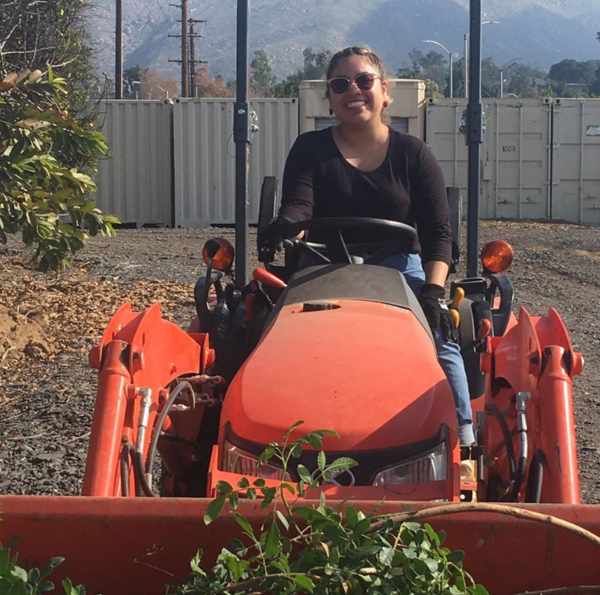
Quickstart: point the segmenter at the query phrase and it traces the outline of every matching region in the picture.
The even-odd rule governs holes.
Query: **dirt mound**
[[[10,358],[20,359],[26,356],[35,357],[44,357],[54,352],[53,337],[48,337],[44,329],[34,318],[0,305],[0,362]]]

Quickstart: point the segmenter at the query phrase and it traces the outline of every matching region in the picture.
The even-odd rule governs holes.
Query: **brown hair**
[[[340,61],[351,56],[359,56],[363,57],[375,67],[383,82],[385,79],[385,68],[383,62],[379,56],[368,47],[358,46],[352,46],[339,51],[333,55],[329,63],[326,73],[326,81],[332,77],[333,72]],[[390,118],[386,114],[382,113],[382,121],[389,124]],[[388,105],[392,103],[392,99],[386,92],[385,97]],[[329,88],[327,85],[326,94],[326,98],[330,99]]]
[[[377,70],[382,79],[385,80],[385,68],[381,59],[373,51],[366,47],[352,46],[339,51],[333,55],[329,63],[326,74],[326,79],[329,80],[335,68],[340,61],[351,56],[361,56],[367,59]]]

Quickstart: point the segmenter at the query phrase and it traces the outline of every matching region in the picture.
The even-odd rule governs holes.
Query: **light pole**
[[[468,70],[469,50],[469,46],[468,42],[469,38],[469,33],[464,35],[464,97],[468,99]],[[491,20],[481,21],[481,25],[492,24],[500,24],[500,22],[498,21]]]
[[[433,40],[423,40],[424,43],[431,43],[439,46],[447,52],[449,56],[449,98],[453,98],[453,53],[444,46],[444,45],[437,41]]]
[[[522,60],[522,58],[515,58],[504,64],[503,66],[499,67],[500,73],[500,98],[504,98],[504,72],[506,68],[507,68],[516,62]]]

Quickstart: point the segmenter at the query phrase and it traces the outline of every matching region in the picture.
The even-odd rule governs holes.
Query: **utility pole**
[[[116,0],[116,29],[115,52],[115,99],[122,99],[123,93],[123,0]]]
[[[195,23],[206,23],[206,20],[189,19],[189,34],[190,56],[189,63],[190,61],[190,86],[191,88],[190,97],[197,97],[196,72],[196,64],[204,64],[208,61],[202,60],[195,60],[195,39],[203,37],[200,33],[195,33]]]
[[[172,4],[170,5],[181,9],[182,13],[182,18],[176,22],[181,22],[181,35],[168,34],[168,37],[174,37],[181,38],[181,59],[176,60],[170,59],[167,61],[181,64],[181,97],[189,97],[189,63],[188,52],[189,48],[188,43],[188,0],[181,0],[181,4]]]
[[[182,52],[181,63],[182,70],[181,72],[182,88],[181,97],[189,97],[189,80],[188,43],[188,0],[181,0],[182,21],[182,27],[181,31],[182,37],[181,44]]]

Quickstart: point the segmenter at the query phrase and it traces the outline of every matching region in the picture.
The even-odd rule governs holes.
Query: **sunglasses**
[[[343,94],[348,91],[352,83],[355,83],[358,89],[363,91],[367,91],[373,88],[375,80],[381,78],[381,77],[371,73],[363,73],[351,80],[345,77],[336,77],[327,81],[328,86],[331,91],[336,94]]]

